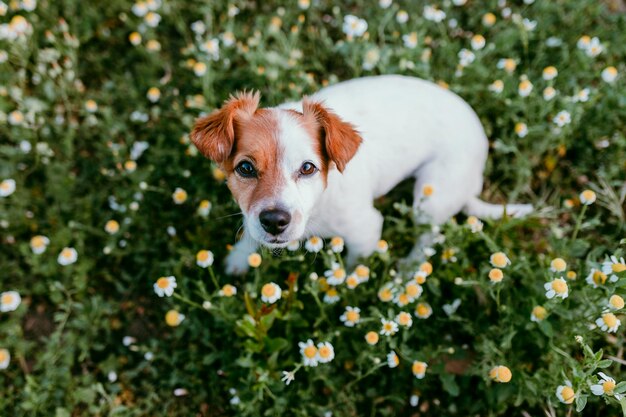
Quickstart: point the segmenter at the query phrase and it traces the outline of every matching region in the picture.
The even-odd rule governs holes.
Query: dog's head
[[[231,97],[220,109],[205,117],[198,119],[191,134],[191,139],[201,153],[213,160],[226,172],[228,186],[243,211],[246,229],[254,239],[269,247],[283,247],[290,241],[303,238],[312,209],[326,187],[329,170],[336,169],[342,172],[355,154],[362,140],[352,125],[343,121],[321,103],[304,99],[302,113],[292,110],[273,108],[258,108],[260,94],[243,92]]]

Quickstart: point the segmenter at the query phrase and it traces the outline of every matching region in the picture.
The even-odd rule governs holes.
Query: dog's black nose
[[[265,231],[273,235],[277,235],[283,232],[287,227],[291,219],[291,215],[287,212],[283,210],[277,209],[273,209],[271,210],[266,210],[261,212],[259,216],[260,223]]]

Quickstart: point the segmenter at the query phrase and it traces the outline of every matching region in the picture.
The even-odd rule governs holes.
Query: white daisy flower
[[[605,274],[600,270],[598,270],[594,268],[592,268],[588,276],[587,276],[585,281],[594,288],[598,288],[599,286],[607,284],[606,283],[608,278],[606,274]]]
[[[382,319],[381,318],[382,327],[379,333],[382,335],[387,336],[391,336],[395,334],[398,330],[398,324],[395,322],[390,320]]]
[[[0,197],[7,197],[14,193],[16,189],[16,183],[14,179],[6,179],[1,182],[0,183]]]
[[[544,89],[542,94],[545,101],[549,101],[553,99],[556,95],[557,91],[551,86],[549,86]]]
[[[602,71],[601,76],[603,80],[604,81],[608,83],[612,83],[616,80],[618,75],[618,71],[617,68],[613,66],[608,66],[610,67],[607,67]]]
[[[396,21],[401,24],[402,24],[406,23],[409,19],[409,14],[404,10],[399,10],[396,15]]]
[[[334,349],[330,342],[321,342],[323,343],[318,343],[317,347],[318,361],[321,363],[327,363],[333,360],[335,356]]]
[[[321,251],[323,249],[324,243],[322,239],[316,236],[314,236],[310,238],[305,242],[305,248],[308,252],[317,253]]]
[[[353,15],[346,15],[344,18],[343,26],[342,28],[344,33],[350,38],[362,36],[366,31],[368,27],[367,21],[359,18]]]
[[[614,390],[616,386],[616,381],[602,372],[599,372],[600,379],[597,384],[591,385],[590,388],[593,394],[597,396],[607,395],[610,396],[614,396],[618,401],[621,399],[622,395],[614,393]]]
[[[593,37],[590,41],[588,46],[586,47],[585,52],[589,57],[595,57],[602,53],[604,50],[604,48],[600,41],[597,37]]]
[[[410,314],[406,312],[401,312],[395,317],[394,321],[400,326],[407,327],[405,328],[409,328],[411,327],[413,323],[412,318]]]
[[[593,204],[596,200],[596,194],[594,191],[587,189],[582,192],[579,196],[580,202],[585,205],[589,205]]]
[[[484,48],[486,44],[486,41],[483,35],[477,34],[472,37],[471,41],[471,45],[472,49],[476,50],[480,50]]]
[[[165,296],[169,297],[173,295],[174,290],[177,286],[176,278],[173,276],[166,277],[162,277],[157,280],[153,285],[154,291],[160,298]]]
[[[570,404],[574,402],[576,395],[573,389],[570,381],[565,381],[565,385],[561,385],[557,387],[556,391],[556,395],[560,402],[566,404]]]
[[[30,241],[30,246],[33,253],[37,255],[44,253],[46,251],[48,244],[49,246],[50,240],[45,236],[41,235],[37,235],[33,237],[32,237]]]
[[[360,264],[355,268],[354,273],[357,277],[359,281],[359,284],[361,284],[368,281],[370,276],[370,270],[367,266]]]
[[[326,270],[324,274],[327,279],[327,284],[335,286],[342,284],[345,280],[347,275],[345,269],[341,267],[340,263],[333,262],[330,270]]]
[[[10,354],[8,350],[3,348],[0,348],[0,370],[2,370],[7,369],[10,363],[11,358]]]
[[[287,249],[290,251],[297,251],[300,247],[300,241],[296,240],[295,240],[288,242]]]
[[[388,8],[392,3],[392,0],[379,0],[379,6],[384,9]]]
[[[558,272],[564,272],[567,268],[567,264],[565,260],[561,258],[555,258],[551,261],[550,266],[550,271],[557,273]]]
[[[514,130],[518,137],[523,138],[528,135],[528,128],[526,124],[527,123],[519,122],[515,124],[514,129]]]
[[[537,323],[542,321],[547,317],[548,313],[546,309],[544,307],[540,306],[535,306],[532,311],[531,314],[531,321],[536,322],[538,322]]]
[[[607,261],[603,262],[602,267],[602,271],[606,276],[610,275],[610,281],[613,282],[617,281],[618,277],[614,274],[617,274],[626,271],[626,262],[623,256],[619,259],[615,256],[611,256]]]
[[[566,282],[563,278],[558,278],[544,284],[544,287],[546,291],[546,298],[551,299],[557,297],[564,299],[568,297],[569,288]]]
[[[411,32],[411,33],[403,35],[402,37],[404,45],[406,48],[413,49],[417,46],[418,40],[417,32]]]
[[[620,296],[615,294],[610,297],[608,304],[608,307],[614,310],[620,310],[624,308],[625,302],[623,298]]]
[[[283,377],[280,379],[286,384],[284,385],[289,385],[291,382],[295,380],[295,372],[293,371],[282,371]]]
[[[429,365],[425,362],[418,361],[414,361],[412,365],[412,372],[417,379],[422,379],[425,377],[425,373]]]
[[[610,333],[615,333],[618,329],[621,324],[621,322],[614,314],[609,312],[610,313],[605,313],[599,318],[594,323],[603,331]]]
[[[502,92],[504,88],[504,84],[502,80],[496,80],[488,86],[489,91],[498,94]]]
[[[187,200],[188,196],[187,192],[183,189],[179,187],[177,187],[172,195],[172,200],[173,198],[174,203],[179,205],[184,203]]]
[[[549,67],[545,67],[542,73],[542,75],[543,79],[547,81],[552,80],[557,77],[558,73],[558,70],[553,66],[547,66]]]
[[[206,268],[213,265],[214,261],[214,256],[212,252],[208,250],[200,250],[196,255],[196,263],[198,266],[202,268]]]
[[[387,363],[390,368],[394,368],[398,366],[399,364],[399,358],[397,354],[393,351],[391,351],[391,352],[387,354]]]
[[[432,315],[433,311],[431,306],[427,303],[418,303],[416,306],[415,311],[414,313],[416,317],[422,319],[426,319],[430,317]]]
[[[340,320],[344,323],[345,326],[349,327],[353,327],[360,322],[360,308],[356,307],[347,306],[345,312],[340,316]]]
[[[475,216],[469,216],[466,221],[467,225],[469,225],[470,229],[472,233],[477,233],[483,230],[484,225],[482,221],[481,221]]]
[[[493,253],[490,257],[490,262],[493,267],[500,268],[504,268],[511,264],[510,260],[505,253],[501,252],[495,252],[497,253]]]
[[[76,250],[74,248],[66,247],[59,253],[57,260],[58,263],[63,266],[71,265],[77,261],[78,254]]]
[[[475,59],[475,54],[471,51],[467,49],[463,48],[458,52],[459,63],[462,67],[466,67],[470,65]]]
[[[271,282],[264,285],[261,290],[261,300],[266,303],[271,304],[275,303],[277,301],[281,298],[282,292],[281,288],[275,283]]]
[[[328,304],[333,304],[340,300],[340,298],[336,289],[334,288],[329,288],[325,293],[324,298],[323,296],[323,301]]]
[[[529,96],[533,89],[533,85],[528,79],[524,79],[519,83],[518,88],[518,93],[521,97],[525,97]]]
[[[21,297],[19,293],[15,291],[7,291],[0,294],[0,312],[9,312],[13,311],[17,309],[21,303]]]
[[[217,294],[223,297],[232,297],[236,295],[237,293],[237,289],[234,285],[227,284],[222,287],[222,289]]]
[[[344,249],[344,240],[340,237],[337,236],[332,238],[330,242],[331,250],[335,253],[341,253]]]
[[[308,338],[307,342],[299,342],[298,346],[299,346],[300,350],[303,360],[303,365],[306,366],[314,367],[318,365],[319,358],[318,355],[318,350],[312,340]]]
[[[438,23],[443,21],[446,17],[446,13],[436,7],[430,5],[426,5],[423,11],[423,15],[426,20],[432,21]]]

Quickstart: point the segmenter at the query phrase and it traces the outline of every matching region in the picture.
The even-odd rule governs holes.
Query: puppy
[[[478,199],[483,183],[483,171],[488,151],[488,142],[478,117],[468,104],[455,94],[425,80],[397,75],[386,75],[356,79],[330,86],[299,102],[288,103],[272,108],[259,108],[259,93],[239,93],[227,100],[222,108],[196,121],[190,137],[200,152],[218,164],[227,174],[227,184],[244,215],[244,234],[226,259],[227,273],[243,273],[248,269],[247,258],[260,244],[272,248],[283,248],[290,242],[316,235],[321,237],[342,236],[348,249],[348,264],[372,253],[381,237],[383,217],[373,206],[373,200],[387,193],[403,179],[415,177],[414,205],[424,215],[419,221],[441,224],[460,211],[480,217],[499,217],[506,213],[519,216],[532,211],[531,205],[492,205]],[[433,194],[425,198],[422,193],[425,185],[432,185]]]

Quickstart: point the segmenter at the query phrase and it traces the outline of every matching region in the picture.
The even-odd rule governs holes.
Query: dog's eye
[[[241,177],[248,178],[255,178],[257,175],[256,169],[254,167],[250,162],[246,161],[242,161],[242,162],[238,164],[235,170]]]
[[[317,173],[317,167],[313,164],[310,162],[305,162],[301,167],[299,173],[303,176],[308,176],[313,175],[316,171]]]

